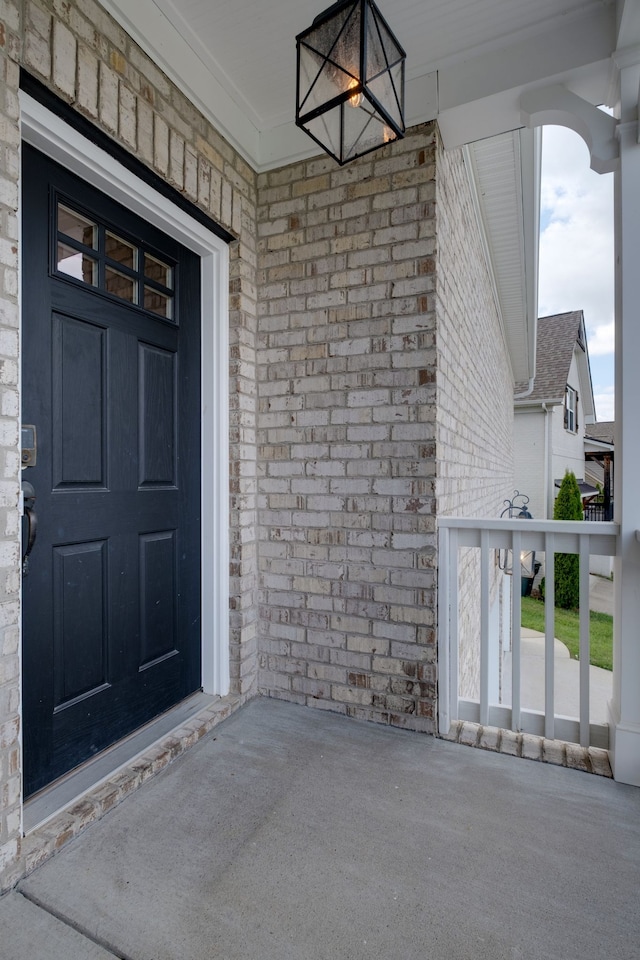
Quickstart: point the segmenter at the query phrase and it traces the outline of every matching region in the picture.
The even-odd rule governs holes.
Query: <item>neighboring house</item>
[[[571,0],[536,5],[508,0],[473,5],[449,0],[441,35],[429,29],[430,6],[399,0],[388,11],[403,21],[414,59],[407,91],[407,137],[340,169],[292,124],[294,36],[308,25],[308,5],[276,3],[263,18],[248,0],[226,7],[159,0],[4,0],[0,25],[0,448],[0,892],[72,834],[80,822],[38,830],[37,792],[194,693],[209,726],[259,694],[429,734],[438,734],[438,521],[450,516],[494,518],[514,488],[513,392],[535,374],[539,138],[530,127],[557,120],[590,132],[592,164],[611,170],[636,134],[631,121],[617,140],[615,121],[594,107],[615,94],[613,52],[637,49],[636,22],[625,7]],[[469,600],[479,591],[476,561],[465,557],[461,577],[461,675],[470,688],[477,682],[477,625]],[[576,325],[565,380],[580,396],[545,398],[566,405],[571,448],[584,417],[592,417]],[[636,675],[633,660],[621,688],[619,742],[636,757],[625,684]],[[82,824],[101,814],[113,800],[105,793],[81,805]],[[33,532],[38,532],[23,579],[20,523]],[[57,788],[44,795],[55,809]]]
[[[590,519],[597,519],[608,520],[613,518],[613,484],[615,421],[603,421],[587,425],[585,429],[585,478],[587,482],[595,486],[602,495],[597,498],[598,504],[592,506]],[[601,507],[601,516],[598,516],[595,506]]]
[[[585,449],[585,481],[595,487],[598,492],[596,496],[588,497],[585,501],[585,519],[596,521],[607,521],[614,519],[614,451],[615,421],[605,421],[587,425],[585,429],[584,445]],[[592,557],[590,563],[590,572],[608,577],[613,573],[612,559],[607,557]]]
[[[583,311],[574,311],[538,319],[536,373],[531,389],[525,381],[516,385],[514,404],[514,468],[516,488],[529,497],[529,509],[535,518],[553,518],[553,505],[561,481],[566,471],[572,471],[582,486],[583,496],[594,495],[597,489],[585,484],[585,434],[596,419]]]

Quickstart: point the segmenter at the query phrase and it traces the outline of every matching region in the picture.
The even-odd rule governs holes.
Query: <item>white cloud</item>
[[[579,309],[584,310],[590,350],[593,336],[598,328],[613,324],[614,308],[613,183],[613,175],[598,175],[589,169],[587,145],[573,131],[559,127],[545,127],[543,138],[543,162],[541,191],[542,229],[540,243],[539,314],[544,315]],[[599,340],[599,352],[604,340]]]
[[[612,385],[611,387],[604,388],[602,392],[595,392],[594,397],[598,422],[615,420],[614,401],[614,389]]]
[[[543,135],[543,155],[541,193],[541,228],[539,258],[539,316],[580,309],[584,311],[590,357],[612,356],[614,349],[614,265],[613,176],[596,174],[589,169],[588,150],[581,138],[572,131],[561,127],[545,127]],[[599,385],[596,403],[599,420],[613,419],[613,382]]]
[[[614,353],[614,344],[615,330],[614,321],[609,323],[600,325],[592,329],[588,334],[588,349],[590,357],[608,355]]]

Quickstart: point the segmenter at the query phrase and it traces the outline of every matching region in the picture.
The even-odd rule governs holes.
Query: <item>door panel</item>
[[[29,147],[24,147],[23,225],[23,422],[36,424],[38,434],[37,463],[22,474],[35,487],[38,533],[23,586],[23,621],[25,792],[27,796],[178,702],[200,686],[200,265],[196,256]]]
[[[105,686],[109,672],[107,658],[107,574],[108,540],[53,547],[53,580],[54,712],[78,698],[86,696]]]
[[[92,485],[106,488],[105,466],[107,461],[106,400],[106,367],[107,353],[106,330],[84,320],[54,314],[52,320],[52,364],[53,470],[53,485],[55,489]]]
[[[139,485],[143,487],[162,486],[176,486],[176,470],[175,419],[177,404],[176,390],[177,384],[177,367],[175,354],[147,344],[139,344],[139,392],[138,415],[140,446],[139,458],[140,468]],[[159,430],[157,424],[163,425]]]
[[[176,549],[176,531],[170,530],[151,534],[142,534],[139,539],[140,561],[140,612],[141,616],[140,631],[140,649],[139,664],[141,668],[149,666],[160,659],[176,653],[175,599],[176,595],[175,570],[177,564]]]

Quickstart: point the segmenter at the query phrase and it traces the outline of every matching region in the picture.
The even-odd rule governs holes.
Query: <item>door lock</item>
[[[36,465],[37,457],[37,433],[35,425],[23,424],[21,428],[21,468],[32,467]]]

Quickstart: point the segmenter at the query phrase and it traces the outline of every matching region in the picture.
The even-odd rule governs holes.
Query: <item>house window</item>
[[[567,385],[565,395],[565,408],[564,425],[567,430],[574,433],[578,431],[578,413],[577,409],[578,395],[575,389]]]

